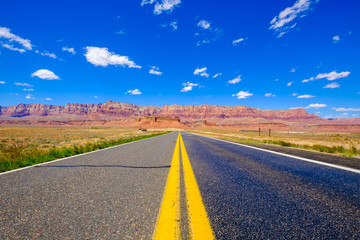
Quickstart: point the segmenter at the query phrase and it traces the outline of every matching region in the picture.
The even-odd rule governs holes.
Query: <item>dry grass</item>
[[[335,153],[344,156],[355,157],[359,157],[360,147],[360,133],[335,133],[313,132],[271,132],[270,137],[268,131],[262,131],[260,137],[258,131],[251,131],[231,129],[207,129],[197,129],[192,131],[192,132],[225,139],[246,143],[257,144],[264,143],[301,148],[310,149],[323,152]]]
[[[0,126],[0,172],[31,165],[56,159],[96,150],[125,143],[163,134],[167,132],[161,130],[156,130],[140,131],[137,129],[126,129],[118,127],[50,127],[28,126]]]
[[[53,147],[58,147],[76,145],[96,142],[102,140],[109,140],[144,135],[148,135],[155,132],[150,130],[148,131],[142,132],[137,129],[129,129],[111,126],[101,127],[94,127],[88,126],[84,127],[78,126],[50,127],[36,126],[0,126],[0,143],[12,144],[13,142],[29,144],[29,143],[34,144],[43,149],[47,149]]]

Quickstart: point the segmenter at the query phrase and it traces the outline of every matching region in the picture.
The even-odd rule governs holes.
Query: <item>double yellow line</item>
[[[201,196],[183,141],[180,132],[179,132],[168,177],[162,202],[156,227],[153,239],[160,240],[180,239],[181,235],[180,222],[181,222],[180,201],[180,148],[181,150],[184,181],[186,196],[186,201],[188,221],[189,235],[189,239],[204,239],[208,240],[215,239],[210,224]]]

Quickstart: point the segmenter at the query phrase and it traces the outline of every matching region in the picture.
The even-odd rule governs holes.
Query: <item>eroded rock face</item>
[[[13,117],[38,116],[63,116],[61,115],[72,116],[70,115],[88,117],[92,119],[102,119],[104,116],[112,118],[128,118],[148,116],[160,117],[176,117],[182,119],[197,119],[216,118],[220,119],[235,118],[260,118],[268,120],[284,120],[288,121],[305,120],[321,120],[321,118],[313,114],[308,114],[305,109],[282,110],[262,110],[245,106],[229,106],[207,105],[165,105],[161,107],[151,106],[140,106],[132,104],[108,101],[103,104],[87,104],[69,103],[64,106],[60,106],[40,104],[19,104],[15,106],[4,107],[0,107],[0,116]]]

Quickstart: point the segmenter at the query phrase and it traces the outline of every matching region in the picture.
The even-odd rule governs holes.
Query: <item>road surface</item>
[[[0,239],[151,239],[169,233],[167,239],[174,237],[186,239],[190,236],[223,239],[360,239],[360,174],[335,168],[275,154],[182,132],[180,138],[176,132],[168,134],[83,155],[0,175]]]

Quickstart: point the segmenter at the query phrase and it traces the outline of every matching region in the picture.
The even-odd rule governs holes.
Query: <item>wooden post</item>
[[[261,134],[261,128],[259,128],[259,137]]]
[[[271,129],[269,129],[269,138],[271,135]]]

